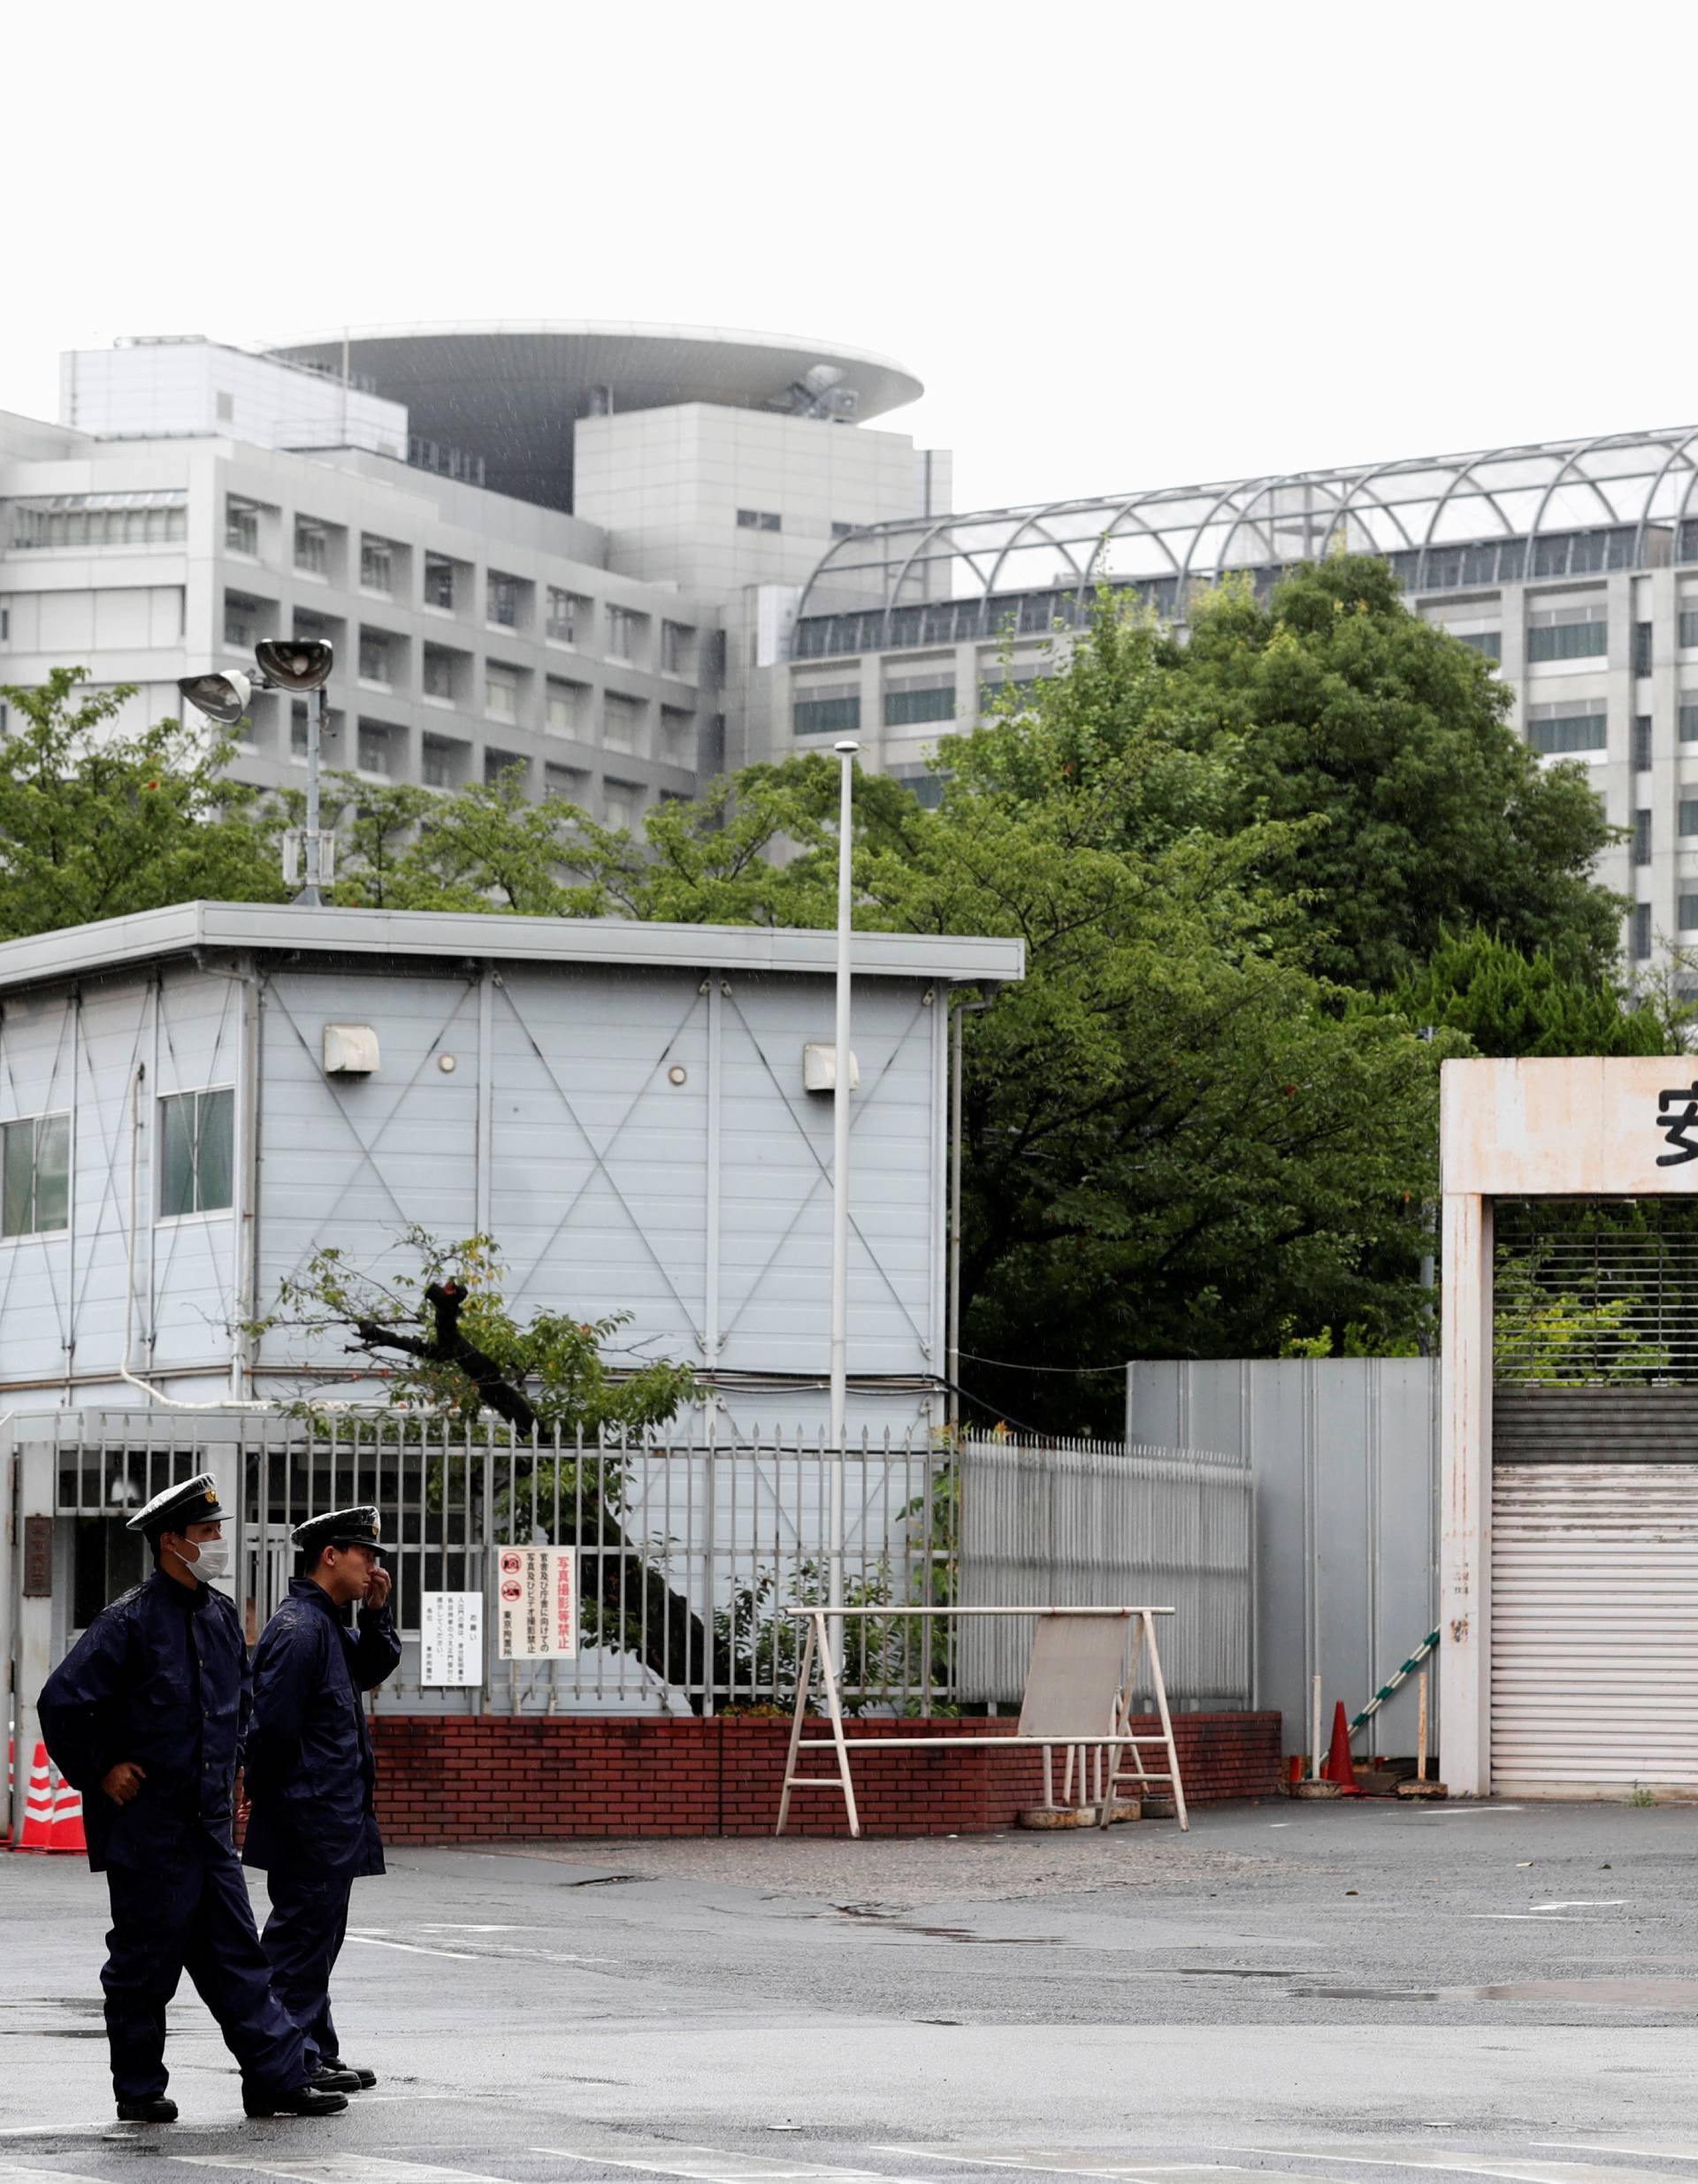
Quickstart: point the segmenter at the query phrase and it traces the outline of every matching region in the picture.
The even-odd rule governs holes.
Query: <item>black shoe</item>
[[[243,2090],[243,2113],[250,2119],[283,2115],[303,2117],[325,2117],[343,2112],[348,2105],[346,2096],[339,2092],[325,2091],[310,2082],[284,2092],[268,2095]]]
[[[364,2089],[364,2082],[360,2073],[340,2064],[325,2063],[317,2069],[309,2082],[311,2087],[322,2091],[346,2095]],[[375,2084],[375,2073],[371,2073],[371,2082]]]
[[[164,2094],[136,2099],[117,2101],[117,2114],[119,2120],[142,2123],[172,2123],[177,2120],[179,2113],[177,2104]]]
[[[371,2089],[378,2081],[376,2073],[369,2068],[348,2065],[340,2057],[322,2058],[321,2069],[347,2074],[356,2080],[359,2089]]]

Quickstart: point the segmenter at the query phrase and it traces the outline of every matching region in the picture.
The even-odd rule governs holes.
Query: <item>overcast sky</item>
[[[1163,5],[862,0],[850,6],[508,0],[485,6],[101,4],[16,10],[7,29],[6,199],[0,408],[55,415],[57,351],[130,332],[195,332],[256,342],[346,324],[552,317],[680,322],[810,334],[896,355],[926,382],[925,399],[887,422],[956,454],[956,504],[977,506],[1698,420],[1693,336],[1698,234],[1690,211],[1698,11],[1688,5],[1552,4]]]

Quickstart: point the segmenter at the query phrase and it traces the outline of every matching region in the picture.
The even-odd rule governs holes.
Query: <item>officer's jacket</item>
[[[246,1865],[279,1870],[330,1870],[353,1876],[384,1871],[381,1841],[373,1811],[375,1763],[360,1694],[381,1683],[397,1666],[402,1651],[388,1608],[363,1612],[356,1638],[321,1586],[310,1578],[297,1578],[261,1637],[254,1661],[254,1712],[248,1752],[247,1786],[252,1806],[243,1855]]]
[[[176,1860],[198,1830],[230,1846],[234,1775],[241,1760],[250,1695],[247,1651],[236,1607],[224,1593],[200,1585],[190,1590],[157,1570],[100,1613],[44,1685],[38,1703],[42,1738],[60,1773],[82,1794],[89,1865],[146,1868]],[[135,1762],[146,1775],[134,1801],[120,1809],[99,1787],[114,1764]]]

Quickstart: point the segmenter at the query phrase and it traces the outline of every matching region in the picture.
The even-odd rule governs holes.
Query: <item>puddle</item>
[[[104,2040],[107,2036],[103,2025],[100,2027],[75,2027],[11,2026],[0,2027],[0,2037],[11,2036],[35,2038],[55,2038],[76,2040]]]
[[[1698,2011],[1698,1979],[1641,1979],[1577,1978],[1535,1980],[1436,1989],[1416,1989],[1380,1987],[1310,1987],[1292,1989],[1293,1998],[1417,2002],[1456,2001],[1588,2004],[1593,2006]]]
[[[987,1935],[967,1927],[914,1924],[880,1905],[845,1904],[831,1907],[845,1918],[882,1924],[892,1934],[935,1939],[967,1945],[1033,1947],[1069,1949],[1080,1946],[1059,1936]]]
[[[1301,1976],[1294,1968],[1174,1967],[1168,1976],[1243,1979],[1290,1979]]]
[[[594,1875],[564,1882],[559,1884],[565,1888],[577,1889],[616,1885],[639,1882],[646,1877],[636,1874],[616,1873],[602,1875]]]

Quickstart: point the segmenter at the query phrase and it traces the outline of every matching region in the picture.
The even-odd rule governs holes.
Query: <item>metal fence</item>
[[[1160,1628],[1164,1676],[1171,1702],[1194,1708],[1249,1707],[1252,1690],[1252,1493],[1249,1466],[1241,1457],[1085,1441],[1023,1445],[972,1442],[960,1459],[960,1599],[963,1605],[1110,1605],[1137,1602],[1174,1606],[1175,1615]],[[1021,1695],[1032,1625],[985,1618],[963,1619],[955,1691],[963,1701],[1014,1702]]]
[[[845,1698],[856,1708],[914,1713],[1018,1696],[1030,1625],[1005,1626],[984,1654],[976,1620],[904,1615],[904,1607],[974,1603],[1171,1601],[1180,1611],[1163,1650],[1170,1691],[1180,1704],[1248,1703],[1250,1610],[1248,1478],[1223,1461],[1064,1443],[1035,1448],[886,1436],[838,1455],[816,1437],[674,1435],[601,1442],[447,1428],[436,1422],[364,1419],[314,1434],[294,1421],[250,1416],[190,1422],[107,1412],[95,1433],[87,1419],[57,1449],[58,1510],[75,1523],[77,1624],[135,1574],[123,1561],[140,1553],[121,1519],[167,1483],[210,1469],[239,1515],[234,1529],[236,1588],[252,1638],[286,1592],[294,1562],[289,1531],[308,1515],[361,1502],[379,1508],[406,1651],[382,1706],[524,1712],[788,1707],[799,1648],[789,1608],[830,1598],[832,1501],[841,1485],[845,1601],[891,1612],[858,1619],[845,1640]],[[463,1691],[421,1689],[419,1629],[426,1593],[491,1594],[493,1554],[504,1545],[575,1547],[582,1646],[575,1659],[485,1662],[482,1683]]]
[[[1698,1204],[1688,1199],[1644,1199],[1634,1201],[1500,1201],[1495,1211],[1495,1373],[1499,1383],[1548,1386],[1624,1385],[1684,1382],[1698,1378]]]

